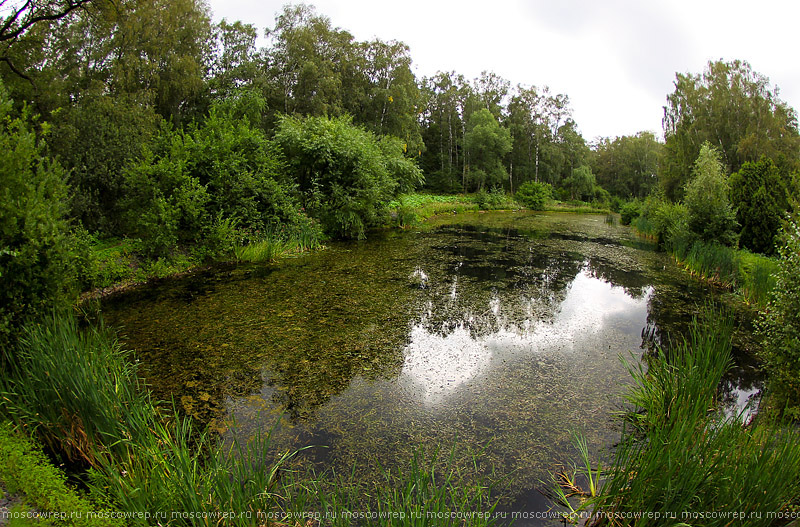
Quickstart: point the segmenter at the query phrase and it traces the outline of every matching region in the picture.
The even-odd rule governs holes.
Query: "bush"
[[[766,310],[762,312],[758,326],[765,343],[763,352],[765,363],[765,367],[769,374],[769,390],[773,405],[780,409],[785,408],[787,413],[795,419],[800,418],[800,280],[800,224],[796,216],[784,226],[780,235],[784,243],[779,250],[780,257],[775,288]]]
[[[26,109],[20,118],[13,118],[9,115],[12,105],[0,83],[0,368],[8,361],[19,330],[25,322],[45,314],[55,306],[67,306],[74,297],[75,273],[73,258],[74,243],[65,220],[68,193],[63,169],[43,154],[45,144],[37,140]]]
[[[311,216],[320,219],[326,232],[341,238],[363,238],[368,227],[376,225],[383,219],[386,204],[399,188],[411,188],[421,181],[419,169],[410,161],[403,158],[399,151],[399,142],[388,139],[380,141],[373,134],[353,125],[350,118],[341,118],[284,116],[280,119],[274,140],[281,148],[288,161],[289,170],[298,186],[304,206]]]
[[[518,201],[527,208],[534,210],[543,210],[548,201],[552,199],[553,191],[550,184],[532,181],[528,181],[520,186],[515,196]]]
[[[305,217],[289,183],[280,181],[284,165],[279,151],[269,142],[261,131],[250,126],[247,120],[238,119],[234,111],[226,106],[214,106],[205,122],[184,132],[164,125],[150,150],[145,150],[141,159],[126,170],[126,197],[122,203],[127,219],[127,234],[141,239],[143,252],[148,258],[170,257],[178,246],[189,246],[200,260],[232,252],[234,227],[258,232],[281,226],[292,228],[303,222]]]
[[[621,206],[619,210],[621,216],[620,221],[622,225],[630,225],[632,221],[640,215],[641,209],[641,204],[637,201],[631,201]]]
[[[495,187],[487,192],[481,188],[475,195],[475,202],[480,210],[494,210],[504,208],[507,203],[507,197],[503,189],[499,187]]]

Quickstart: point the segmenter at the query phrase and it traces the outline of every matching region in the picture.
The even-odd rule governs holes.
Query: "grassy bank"
[[[727,246],[714,242],[707,242],[691,237],[679,223],[673,224],[667,218],[659,222],[641,215],[632,223],[641,236],[658,242],[673,255],[676,261],[692,275],[711,283],[735,291],[745,303],[753,305],[760,309],[764,308],[775,285],[775,274],[778,268],[778,259]]]
[[[388,204],[392,220],[390,225],[402,228],[420,223],[433,216],[441,214],[483,210],[517,210],[526,208],[512,196],[500,191],[486,191],[471,194],[443,195],[416,193],[402,195]],[[542,209],[546,211],[575,213],[582,214],[606,214],[610,212],[608,207],[590,203],[577,201],[563,202],[555,200],[547,200]]]
[[[593,489],[577,488],[575,474],[564,475],[557,490],[573,521],[588,517],[586,525],[658,525],[668,521],[699,526],[750,525],[773,525],[778,515],[793,510],[800,491],[800,441],[794,428],[760,415],[749,424],[736,417],[726,417],[718,405],[717,388],[731,361],[731,317],[714,315],[692,327],[689,338],[666,352],[660,350],[644,365],[628,365],[636,384],[626,397],[635,409],[627,414],[621,440],[611,458],[596,471],[588,458],[580,473],[596,484]]]

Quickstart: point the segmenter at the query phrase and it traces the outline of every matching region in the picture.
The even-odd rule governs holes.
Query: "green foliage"
[[[0,83],[0,351],[0,366],[9,358],[14,340],[22,324],[46,313],[55,306],[66,306],[74,297],[75,273],[73,261],[73,244],[66,220],[67,189],[62,168],[44,155],[44,144],[38,141],[29,121],[27,109],[19,119],[10,117],[11,103]]]
[[[800,418],[800,280],[800,223],[796,214],[783,228],[780,237],[783,243],[779,249],[780,260],[776,278],[776,284],[766,309],[762,311],[759,323],[759,329],[765,340],[763,352],[766,370],[769,374],[769,390],[772,405],[780,410],[785,408],[787,414],[796,419]]]
[[[264,230],[282,225],[292,228],[308,221],[293,196],[291,184],[279,182],[284,166],[279,153],[258,129],[254,128],[247,117],[253,104],[263,107],[263,101],[243,98],[221,101],[212,106],[208,118],[200,125],[190,127],[186,132],[163,126],[151,150],[146,150],[141,160],[126,171],[126,197],[122,204],[126,212],[128,234],[141,239],[143,252],[150,258],[169,256],[181,245],[192,246],[200,259],[229,254],[233,247],[234,227],[249,230]]]
[[[321,221],[325,231],[335,236],[346,238],[363,238],[368,227],[377,225],[385,212],[385,206],[399,187],[409,188],[421,180],[420,172],[410,161],[403,159],[398,149],[398,142],[390,139],[381,142],[371,133],[354,126],[349,118],[299,117],[284,116],[280,120],[274,139],[282,149],[288,161],[289,170],[297,184],[306,210]]]
[[[591,160],[592,170],[596,175],[598,183],[613,195],[628,198],[643,198],[647,196],[657,183],[657,176],[658,162],[663,150],[663,144],[657,141],[653,133],[649,132],[641,132],[633,136],[624,136],[611,139],[606,138],[599,141],[593,149]]]
[[[79,220],[83,226],[93,232],[99,231],[118,235],[121,231],[120,202],[124,195],[124,170],[138,159],[157,130],[158,118],[152,108],[130,97],[105,94],[95,94],[90,92],[83,96],[75,106],[64,108],[53,115],[53,132],[49,142],[49,150],[69,172],[69,180],[71,187],[71,215]]]
[[[77,527],[88,526],[122,526],[125,522],[112,517],[102,517],[110,511],[101,509],[81,496],[68,486],[64,474],[49,463],[40,446],[19,432],[14,432],[8,423],[0,424],[0,479],[11,493],[22,492],[30,503],[40,511],[66,515],[58,525],[69,525]],[[90,512],[98,513],[97,517],[86,515]]]
[[[735,245],[738,226],[736,222],[735,215],[728,198],[729,190],[727,179],[724,174],[719,152],[707,143],[702,146],[694,168],[693,178],[686,186],[685,201],[688,212],[688,228],[705,241],[715,241],[724,245]]]
[[[121,439],[146,433],[146,429],[130,430],[129,423],[133,414],[151,411],[148,395],[142,391],[135,369],[108,332],[102,328],[80,331],[74,317],[54,314],[40,324],[28,325],[18,345],[16,373],[2,380],[4,410],[18,425],[34,428],[39,440],[54,451],[63,452],[72,459],[81,459],[93,463],[105,455],[106,448]]]
[[[796,111],[779,98],[777,88],[771,88],[766,77],[754,71],[748,63],[736,60],[709,62],[702,75],[677,74],[674,93],[668,95],[664,115],[665,155],[658,175],[669,199],[679,200],[704,142],[710,142],[719,148],[726,172],[737,172],[746,161],[757,162],[762,156],[771,157],[786,174],[798,167],[800,138],[798,132]]]
[[[621,217],[620,221],[622,225],[630,225],[632,221],[640,215],[641,211],[641,203],[637,201],[631,201],[624,204],[619,210]]]
[[[470,169],[470,179],[478,190],[502,185],[508,175],[502,164],[502,159],[511,149],[512,144],[509,131],[501,127],[495,116],[486,107],[471,114],[469,119],[468,130],[464,138],[464,145],[469,149],[471,162]]]
[[[741,226],[740,245],[754,251],[769,255],[775,253],[775,238],[783,216],[788,209],[787,190],[778,168],[771,159],[763,158],[757,162],[745,162],[739,171],[731,175],[730,180],[731,203],[736,210],[736,219]]]
[[[688,210],[686,206],[669,202],[659,196],[651,195],[645,200],[638,218],[634,222],[637,230],[655,239],[660,247],[670,250],[677,245],[691,245],[695,239],[688,227]]]
[[[532,181],[528,181],[519,187],[514,197],[526,207],[532,210],[543,210],[548,201],[552,199],[552,188],[550,184]]]
[[[488,192],[482,189],[475,194],[474,199],[476,204],[480,210],[494,210],[512,208],[516,205],[506,194],[501,187],[495,187],[488,191]]]
[[[628,415],[628,425],[610,463],[605,466],[605,477],[596,496],[585,494],[586,498],[579,506],[580,510],[591,511],[595,525],[614,525],[612,518],[648,511],[732,511],[744,513],[748,525],[771,525],[774,520],[761,513],[760,519],[748,513],[783,510],[800,493],[800,443],[792,430],[759,415],[747,426],[738,418],[726,418],[717,407],[717,388],[731,361],[731,316],[712,315],[701,322],[695,321],[688,339],[671,347],[668,353],[660,351],[645,364],[628,365],[636,384],[627,397],[637,408]],[[707,526],[730,525],[730,517],[699,516],[690,518],[692,525]]]
[[[570,177],[562,180],[562,186],[569,191],[570,199],[579,200],[594,199],[596,184],[596,179],[589,166],[584,165],[572,170]]]

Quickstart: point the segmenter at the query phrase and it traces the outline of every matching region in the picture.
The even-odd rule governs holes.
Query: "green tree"
[[[423,103],[421,112],[422,128],[422,137],[426,147],[421,157],[420,165],[428,176],[426,182],[430,187],[440,191],[454,191],[463,190],[463,177],[465,173],[465,160],[463,139],[466,126],[464,115],[466,95],[472,89],[463,77],[452,72],[438,72],[434,77],[423,79],[422,92]]]
[[[702,75],[677,74],[674,92],[667,97],[663,121],[666,149],[660,176],[668,197],[674,200],[682,197],[684,188],[703,143],[708,142],[718,147],[726,173],[735,172],[747,161],[756,162],[762,155],[772,158],[785,173],[798,167],[800,146],[796,112],[778,97],[778,90],[771,88],[766,77],[754,71],[748,63],[736,60],[731,62],[710,62]]]
[[[735,245],[738,228],[734,212],[729,201],[729,185],[724,172],[720,153],[707,142],[701,148],[700,153],[695,163],[693,179],[687,184],[685,194],[685,202],[688,212],[688,228],[704,241],[715,241],[724,245]]]
[[[759,162],[745,162],[739,171],[731,175],[730,180],[731,201],[736,210],[736,219],[741,226],[740,245],[754,251],[769,255],[775,253],[775,238],[784,215],[788,211],[787,189],[778,167],[771,159],[762,158]]]
[[[641,132],[633,136],[623,136],[612,139],[606,138],[601,139],[594,145],[590,159],[593,171],[596,175],[599,184],[613,194],[624,198],[643,198],[647,196],[657,183],[657,178],[659,159],[662,154],[663,144],[657,141],[653,133],[649,132]]]
[[[595,187],[597,186],[595,177],[591,169],[588,165],[583,165],[571,171],[571,176],[563,180],[563,185],[569,192],[570,198],[574,200],[593,200]]]
[[[74,297],[75,276],[73,246],[66,219],[67,205],[67,188],[62,167],[45,156],[44,143],[36,137],[26,109],[20,118],[12,118],[10,114],[12,104],[0,83],[0,362],[8,362],[14,342],[23,324],[52,310],[68,305]]]
[[[483,108],[472,114],[469,120],[468,130],[464,142],[470,153],[470,178],[477,189],[502,185],[508,174],[502,163],[504,157],[511,149],[511,137],[509,131],[501,126],[489,109]]]
[[[120,202],[124,194],[124,172],[129,165],[140,158],[144,149],[158,129],[159,118],[150,106],[143,104],[128,96],[113,96],[101,93],[85,93],[75,105],[55,113],[52,118],[53,128],[49,142],[49,151],[69,172],[69,181],[71,188],[71,215],[82,223],[87,230],[116,235],[121,234],[122,220],[120,213]]]

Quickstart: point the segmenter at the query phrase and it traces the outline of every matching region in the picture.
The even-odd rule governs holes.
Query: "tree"
[[[150,107],[127,96],[113,96],[101,93],[86,93],[74,106],[65,108],[53,115],[49,151],[69,172],[71,216],[79,221],[89,231],[117,235],[122,234],[122,222],[120,201],[124,196],[124,171],[141,157],[143,150],[157,131],[160,119]]]
[[[422,137],[427,149],[422,154],[420,164],[428,176],[426,180],[427,185],[441,191],[454,191],[463,190],[463,177],[466,171],[463,139],[466,126],[464,118],[465,102],[472,89],[463,77],[452,72],[439,72],[432,78],[422,79],[422,96],[423,100],[421,116],[422,124]]]
[[[653,133],[649,132],[641,132],[633,136],[623,136],[612,139],[606,138],[600,139],[593,147],[591,158],[591,165],[599,184],[613,194],[624,198],[643,198],[648,195],[657,182],[658,163],[662,152],[663,144],[657,141]]]
[[[736,210],[736,219],[741,226],[740,245],[753,251],[769,255],[775,253],[775,238],[784,215],[789,208],[787,197],[787,188],[777,166],[771,159],[763,158],[757,162],[745,162],[739,171],[731,175],[730,182],[732,204]]]
[[[469,120],[468,131],[463,142],[470,153],[470,178],[478,189],[502,185],[507,177],[507,173],[502,163],[503,158],[511,149],[511,139],[509,131],[501,126],[489,109],[483,108],[472,114]]]
[[[67,189],[62,168],[46,156],[43,142],[36,138],[27,110],[19,118],[11,119],[10,114],[12,105],[0,83],[0,363],[8,362],[16,336],[24,323],[67,305],[73,300],[75,277],[73,244],[66,219],[67,206]]]
[[[738,228],[734,212],[729,201],[729,187],[727,179],[724,173],[720,153],[706,142],[701,148],[700,153],[695,163],[692,180],[687,184],[685,194],[685,202],[688,212],[688,228],[703,240],[710,242],[715,241],[724,245],[735,245]]]
[[[666,144],[664,163],[661,169],[661,180],[669,198],[680,199],[703,143],[708,142],[718,147],[726,173],[735,172],[747,161],[756,161],[763,155],[773,159],[786,174],[798,167],[800,144],[796,112],[779,98],[778,88],[771,88],[766,77],[754,71],[748,63],[736,60],[731,62],[710,62],[702,75],[677,74],[674,93],[668,95],[664,113],[663,125]]]
[[[56,21],[63,18],[75,10],[90,2],[92,0],[28,0],[19,5],[13,5],[7,0],[0,0],[0,10],[8,12],[0,25],[0,42],[16,39],[20,37],[35,24],[42,22]]]
[[[587,164],[572,170],[571,176],[563,180],[563,186],[569,190],[570,198],[574,200],[591,200],[594,196],[594,190],[596,186],[596,179],[591,169]]]

